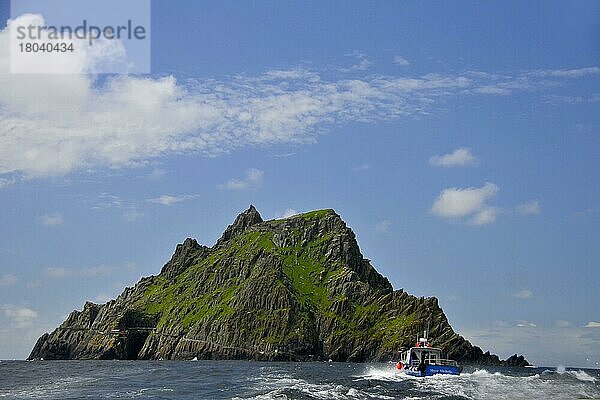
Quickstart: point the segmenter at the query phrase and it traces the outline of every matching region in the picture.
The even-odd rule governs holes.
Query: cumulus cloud
[[[395,55],[393,59],[393,63],[399,66],[406,66],[410,65],[410,62],[403,57],[399,55]]]
[[[117,269],[116,267],[105,265],[98,265],[100,266],[95,266],[77,269],[76,268],[56,267],[52,267],[46,268],[44,275],[49,278],[57,279],[66,278],[90,278],[111,276]]]
[[[122,40],[107,40],[103,38],[96,40],[93,46],[88,45],[86,38],[69,37],[50,39],[49,31],[39,31],[35,41],[39,44],[48,43],[51,39],[52,43],[63,44],[67,46],[71,45],[78,50],[71,52],[32,52],[25,55],[13,47],[10,63],[12,74],[36,74],[41,72],[59,74],[99,73],[108,71],[126,73],[131,69],[132,65],[127,59],[127,54]],[[27,13],[8,21],[5,33],[12,33],[13,39],[18,36],[18,27],[25,26],[45,26],[46,22],[43,16],[39,14]]]
[[[6,287],[14,285],[18,281],[17,277],[11,274],[7,274],[0,276],[0,287]]]
[[[484,225],[489,224],[495,222],[500,209],[493,207],[486,207],[481,210],[473,215],[469,221],[470,224],[477,225]]]
[[[253,168],[247,170],[245,178],[241,179],[234,179],[230,180],[226,183],[219,185],[219,188],[225,190],[232,190],[237,191],[257,189],[262,185],[263,178],[264,172],[261,170]]]
[[[512,295],[515,297],[521,299],[530,299],[534,297],[534,295],[532,291],[527,289],[523,289]]]
[[[63,222],[63,217],[61,213],[53,213],[51,214],[47,214],[40,217],[40,223],[45,226],[56,226],[63,225],[64,221]]]
[[[600,328],[600,322],[590,321],[584,326],[587,328]]]
[[[198,196],[189,194],[187,195],[163,195],[157,198],[148,199],[149,202],[162,205],[169,206],[189,200],[193,199]]]
[[[438,167],[444,167],[446,168],[458,166],[466,166],[474,164],[477,160],[475,156],[472,155],[470,148],[462,147],[449,154],[432,156],[429,161],[430,165]]]
[[[388,233],[391,226],[391,222],[387,220],[385,220],[378,222],[375,226],[375,232],[381,234]]]
[[[29,308],[20,306],[8,305],[3,305],[2,307],[5,315],[11,323],[12,327],[17,328],[25,328],[30,327],[32,323],[38,316],[37,312]]]
[[[529,201],[531,202],[524,203],[516,206],[516,210],[519,214],[524,215],[533,215],[538,214],[541,212],[541,208],[538,201]]]
[[[489,182],[479,188],[475,188],[471,187],[463,189],[455,187],[444,189],[435,201],[431,209],[431,212],[443,218],[469,218],[468,222],[475,225],[482,225],[494,222],[499,210],[488,205],[486,202],[496,195],[499,190],[498,186]]]
[[[350,122],[369,123],[428,113],[447,98],[475,95],[487,87],[486,95],[532,89],[567,79],[583,78],[599,72],[597,67],[575,70],[538,71],[507,75],[473,72],[449,75],[395,76],[375,75],[343,79],[325,79],[318,72],[299,69],[269,71],[257,76],[239,75],[222,79],[178,81],[173,76],[155,77],[120,75],[101,78],[87,73],[89,64],[102,61],[111,52],[101,52],[74,63],[74,74],[29,75],[9,74],[9,35],[7,29],[0,32],[0,172],[0,187],[29,178],[65,175],[74,171],[141,166],[166,155],[191,153],[214,156],[247,146],[312,143],[320,135],[333,127]],[[353,53],[359,62],[351,69],[359,74],[371,64],[362,53]]]

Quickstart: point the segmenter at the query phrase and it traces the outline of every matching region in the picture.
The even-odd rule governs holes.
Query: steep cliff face
[[[333,210],[319,210],[280,220],[263,221],[253,206],[238,216],[212,248],[201,246],[192,238],[177,246],[173,256],[158,275],[141,279],[133,288],[127,288],[118,298],[103,305],[86,303],[82,311],[74,311],[60,327],[38,339],[29,359],[192,359],[324,360],[347,361],[388,360],[397,358],[400,348],[411,346],[418,331],[428,324],[435,345],[443,348],[450,357],[467,362],[500,364],[498,357],[485,353],[454,332],[435,298],[417,298],[400,290],[394,291],[388,280],[377,272],[361,254],[353,232]],[[518,366],[527,362],[515,356],[505,362]]]

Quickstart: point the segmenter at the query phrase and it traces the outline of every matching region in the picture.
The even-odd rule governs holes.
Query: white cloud
[[[191,195],[163,195],[157,198],[150,199],[146,200],[152,203],[164,205],[166,206],[170,206],[175,204],[193,199],[197,197],[197,195]]]
[[[387,220],[382,220],[384,221],[381,221],[375,225],[375,232],[381,234],[388,233],[391,226],[391,222]]]
[[[410,62],[403,57],[399,55],[395,55],[393,59],[393,63],[400,66],[406,66],[410,65]]]
[[[534,323],[528,321],[522,320],[519,321],[518,320],[515,326],[518,327],[528,327],[533,328],[538,326]]]
[[[0,189],[13,184],[17,182],[17,179],[13,178],[0,178]]]
[[[102,38],[96,41],[93,46],[87,45],[85,38],[68,37],[58,40],[49,38],[49,31],[41,31],[36,39],[39,44],[50,42],[67,45],[71,45],[77,50],[72,52],[37,52],[29,53],[25,56],[13,47],[10,62],[13,74],[31,74],[44,73],[67,74],[113,72],[127,73],[132,65],[127,60],[127,53],[121,40],[106,40]],[[7,29],[3,32],[8,34],[11,29],[13,37],[17,37],[17,26],[45,26],[46,22],[43,16],[39,14],[28,13],[24,14],[13,20],[8,20]]]
[[[297,154],[294,152],[288,152],[290,153],[273,154],[273,156],[271,157],[278,158],[286,158],[291,157]]]
[[[546,102],[553,105],[568,104],[572,105],[584,103],[588,100],[581,96],[576,96],[554,95],[548,95],[544,97]]]
[[[18,279],[17,277],[11,274],[6,274],[2,276],[0,276],[0,287],[6,287],[11,286],[17,283]]]
[[[531,215],[538,214],[541,212],[541,208],[538,201],[529,201],[531,202],[524,203],[516,206],[516,210],[519,214],[524,215]]]
[[[56,226],[63,225],[64,221],[63,222],[63,217],[61,213],[54,213],[52,214],[47,214],[40,217],[40,223],[45,226]]]
[[[600,74],[600,67],[584,67],[586,68],[566,69],[553,70],[539,71],[535,71],[530,74],[534,75],[552,77],[578,78],[590,75],[596,75]]]
[[[450,167],[471,165],[475,163],[477,159],[472,154],[470,148],[462,147],[449,154],[432,156],[429,161],[432,166],[449,168]]]
[[[279,218],[283,219],[291,217],[299,214],[300,213],[296,210],[291,208],[287,208],[280,216]]]
[[[512,93],[512,91],[506,88],[495,86],[482,86],[475,89],[474,88],[474,92],[482,94],[497,95],[508,95]]]
[[[139,206],[137,202],[125,199],[111,193],[101,193],[98,198],[90,201],[85,201],[91,204],[91,209],[96,211],[109,210],[113,209],[117,210],[121,210],[121,218],[128,222],[135,222],[140,220],[145,217],[145,214],[139,210]]]
[[[368,68],[374,64],[371,61],[367,59],[366,55],[361,52],[355,51],[346,55],[354,58],[359,62],[348,68],[341,68],[340,71],[343,72],[360,71],[364,71],[368,69]]]
[[[494,222],[498,213],[496,208],[487,205],[487,201],[496,195],[499,189],[495,184],[489,182],[480,188],[473,188],[473,187],[462,189],[456,187],[444,189],[435,201],[431,209],[431,212],[441,217],[448,218],[461,218],[471,216],[469,222],[476,225],[488,224]]]
[[[599,72],[597,67],[569,70],[536,71],[502,75],[479,72],[446,75],[398,76],[373,75],[343,79],[325,79],[317,72],[298,69],[269,71],[254,77],[240,75],[220,80],[215,79],[179,82],[172,76],[158,78],[122,75],[105,77],[83,73],[38,75],[9,74],[9,35],[6,29],[0,32],[0,172],[0,187],[25,179],[64,175],[75,171],[142,166],[165,155],[192,153],[214,156],[247,146],[312,143],[321,134],[334,127],[350,122],[372,123],[428,113],[447,98],[471,96],[486,88],[488,95],[533,89],[539,87],[549,88],[567,78],[582,78]],[[101,51],[99,57],[79,60],[73,66],[75,72],[85,72],[92,63],[107,61],[97,58],[107,55]],[[364,54],[356,52],[351,55],[360,61],[350,69],[358,74],[369,67],[370,62]]]
[[[233,179],[224,184],[219,185],[219,188],[225,190],[249,190],[258,189],[262,184],[264,172],[258,169],[252,168],[247,170],[245,179]]]
[[[98,196],[98,200],[91,206],[92,210],[101,210],[113,208],[120,209],[133,208],[133,204],[127,202],[118,196],[110,193],[102,193]]]
[[[3,305],[2,307],[4,311],[5,316],[7,317],[14,328],[26,328],[30,326],[34,320],[38,317],[38,313],[30,308],[18,306],[10,305]]]
[[[590,321],[584,326],[587,328],[600,328],[600,322]]]
[[[370,164],[366,163],[359,165],[354,168],[354,171],[366,171],[370,169]]]
[[[121,210],[121,218],[128,222],[135,222],[145,217],[144,213],[138,209],[138,205],[136,202],[124,199],[119,196],[109,193],[101,193],[96,200],[92,200],[91,210],[107,210],[112,209]]]
[[[521,299],[530,299],[534,297],[534,295],[532,291],[527,289],[523,289],[513,295],[515,297]]]
[[[485,207],[476,213],[470,218],[469,223],[473,225],[484,225],[489,224],[495,222],[500,209],[493,207]]]
[[[46,268],[44,275],[49,278],[59,279],[62,278],[86,278],[103,277],[110,276],[118,269],[114,267],[106,265],[98,265],[100,266],[95,266],[78,269],[61,267],[52,267]]]

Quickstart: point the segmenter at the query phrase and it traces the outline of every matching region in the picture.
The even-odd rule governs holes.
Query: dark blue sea
[[[14,361],[0,361],[0,399],[262,399],[553,399],[600,399],[600,370],[540,368],[532,369],[490,368],[466,368],[461,376],[439,376],[424,378],[412,378],[396,371],[393,364],[313,363],[273,363],[238,361],[44,361],[35,362]]]

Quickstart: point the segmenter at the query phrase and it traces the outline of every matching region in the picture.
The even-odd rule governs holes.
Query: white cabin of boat
[[[416,367],[420,365],[451,365],[456,366],[457,364],[455,361],[442,358],[442,351],[440,348],[432,347],[426,338],[420,338],[416,345],[407,350],[402,353],[400,362],[402,363],[405,368]]]

